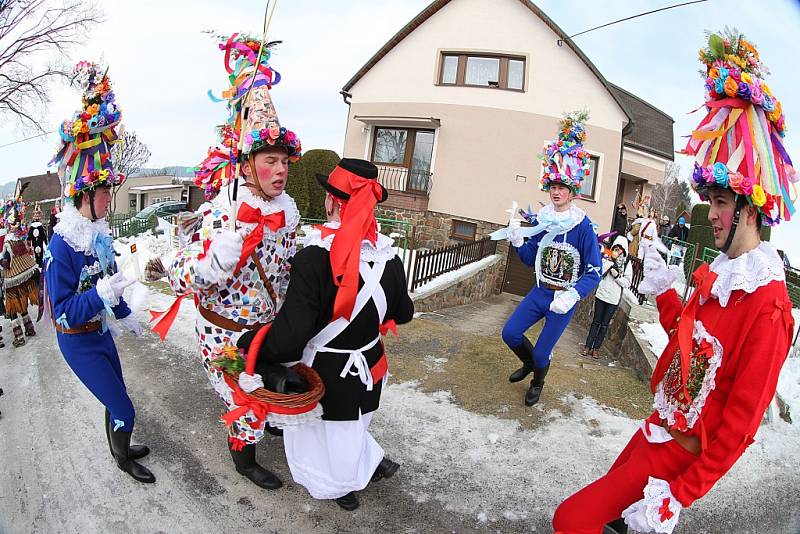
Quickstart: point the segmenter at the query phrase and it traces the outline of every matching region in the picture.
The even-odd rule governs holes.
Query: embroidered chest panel
[[[580,254],[576,247],[567,242],[552,242],[545,247],[541,252],[540,261],[540,271],[543,282],[560,287],[572,287],[577,281],[581,266],[581,261]]]
[[[93,262],[82,267],[79,277],[77,292],[79,294],[83,293],[95,286],[103,271],[98,259],[92,258]],[[106,274],[110,276],[113,274],[111,265]]]
[[[653,405],[660,417],[679,430],[691,429],[699,418],[708,396],[716,388],[716,376],[723,359],[723,348],[718,340],[707,332],[700,321],[696,321],[693,335],[686,386],[689,398],[685,398],[682,387],[680,354],[677,349],[672,356],[672,360],[662,380],[657,387]]]

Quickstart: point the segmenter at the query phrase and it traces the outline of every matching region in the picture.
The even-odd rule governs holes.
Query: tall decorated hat
[[[73,73],[73,83],[77,83],[83,92],[81,109],[76,112],[73,117],[64,121],[58,131],[61,138],[61,145],[51,164],[58,164],[58,173],[62,183],[64,197],[69,201],[74,200],[75,196],[102,186],[115,186],[122,183],[125,177],[114,170],[111,152],[112,145],[118,141],[118,134],[116,130],[121,120],[121,109],[117,106],[107,71],[94,63],[83,61],[75,66]]]
[[[219,144],[210,148],[206,157],[195,172],[195,183],[203,189],[207,200],[215,197],[221,189],[236,178],[236,163],[268,147],[285,148],[291,164],[298,161],[302,152],[301,143],[295,133],[281,126],[270,92],[272,88],[280,82],[282,76],[270,66],[271,49],[275,43],[265,43],[261,39],[234,33],[218,46],[224,53],[224,65],[228,74],[229,86],[222,94],[222,98],[216,98],[209,90],[209,96],[215,101],[227,100],[229,116],[225,124],[218,128]]]
[[[757,207],[764,223],[771,226],[790,218],[794,212],[793,201],[796,196],[795,183],[799,178],[783,145],[786,126],[782,106],[763,79],[768,70],[762,65],[757,49],[739,31],[727,29],[723,32],[709,34],[707,46],[698,52],[704,68],[707,114],[690,136],[690,140],[682,152],[695,158],[692,187],[706,201],[709,187],[727,188],[749,204]]]
[[[586,137],[585,122],[589,117],[588,111],[582,110],[565,114],[559,123],[560,128],[557,139],[548,144],[544,153],[539,155],[544,169],[541,181],[541,187],[542,191],[548,191],[552,183],[559,183],[569,188],[577,195],[584,180],[590,171],[590,155],[583,147]]]
[[[6,229],[21,239],[27,235],[27,228],[25,224],[25,217],[26,207],[23,201],[21,194],[15,198],[7,198],[0,206],[0,216]]]

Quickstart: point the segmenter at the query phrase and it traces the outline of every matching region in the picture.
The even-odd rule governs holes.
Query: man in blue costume
[[[542,189],[549,193],[551,203],[543,207],[536,216],[532,228],[521,228],[513,213],[507,236],[523,263],[535,268],[537,280],[535,286],[522,301],[505,324],[502,333],[503,340],[521,361],[523,366],[509,377],[510,382],[519,382],[533,372],[533,378],[525,397],[525,404],[530,407],[538,402],[550,364],[553,348],[571,320],[577,302],[588,295],[598,285],[601,260],[596,236],[591,222],[584,212],[572,203],[589,171],[589,155],[582,146],[585,136],[584,121],[589,117],[584,111],[565,115],[560,124],[559,139],[550,143],[542,157],[543,166]],[[544,318],[545,324],[534,346],[524,334],[531,326]]]
[[[96,65],[83,62],[76,67],[75,76],[83,86],[83,109],[61,125],[62,148],[53,160],[58,163],[66,201],[44,259],[46,287],[60,349],[67,363],[80,380],[106,408],[105,425],[110,450],[119,468],[139,482],[153,483],[156,479],[148,469],[135,461],[149,453],[147,446],[130,446],[135,416],[135,411],[124,382],[120,361],[109,326],[109,319],[116,318],[125,329],[136,335],[141,335],[141,326],[122,297],[123,289],[134,282],[117,271],[110,228],[104,217],[112,198],[111,188],[122,183],[125,177],[114,172],[109,147],[118,138],[114,128],[119,124],[121,113],[115,104],[108,77]]]

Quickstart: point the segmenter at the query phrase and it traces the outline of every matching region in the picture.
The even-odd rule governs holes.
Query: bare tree
[[[120,140],[111,147],[112,159],[115,171],[125,175],[126,177],[136,172],[149,160],[151,153],[149,149],[145,143],[139,140],[135,132],[126,130],[122,134]],[[111,213],[115,212],[116,204],[116,187],[113,192],[113,196],[111,206]]]
[[[673,162],[669,162],[666,167],[664,179],[662,183],[654,187],[652,194],[651,207],[655,209],[659,216],[665,215],[669,216],[671,222],[674,222],[677,206],[683,201],[687,206],[691,204],[688,183],[680,177],[681,167]]]
[[[48,87],[52,81],[69,78],[71,68],[64,65],[69,48],[82,41],[89,26],[101,22],[97,9],[89,3],[73,0],[67,0],[57,4],[50,0],[0,0],[0,116],[9,115],[15,118],[22,126],[44,132],[41,122],[44,109],[49,102]]]

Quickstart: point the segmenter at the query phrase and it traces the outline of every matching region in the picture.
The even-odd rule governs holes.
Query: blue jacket
[[[111,275],[116,266],[110,266],[107,273],[102,273],[98,257],[94,254],[88,255],[74,250],[59,233],[54,233],[49,246],[45,262],[45,279],[53,317],[63,328],[76,328],[95,320],[102,320],[105,306],[95,287],[98,279],[102,276]],[[132,312],[121,297],[119,303],[111,309],[115,317],[121,320]]]
[[[561,286],[565,289],[574,288],[582,299],[591,293],[600,282],[601,259],[596,235],[588,217],[584,216],[581,222],[565,233],[557,235],[542,253],[542,265],[547,263],[548,255],[555,252],[552,257],[554,261],[563,264],[565,259],[569,268],[559,267],[558,272],[563,275],[561,280],[555,279],[555,271],[547,269],[545,265],[541,266],[545,275],[540,282]],[[540,233],[526,240],[524,244],[516,249],[521,261],[529,267],[535,267],[537,255],[542,240],[546,234]]]

